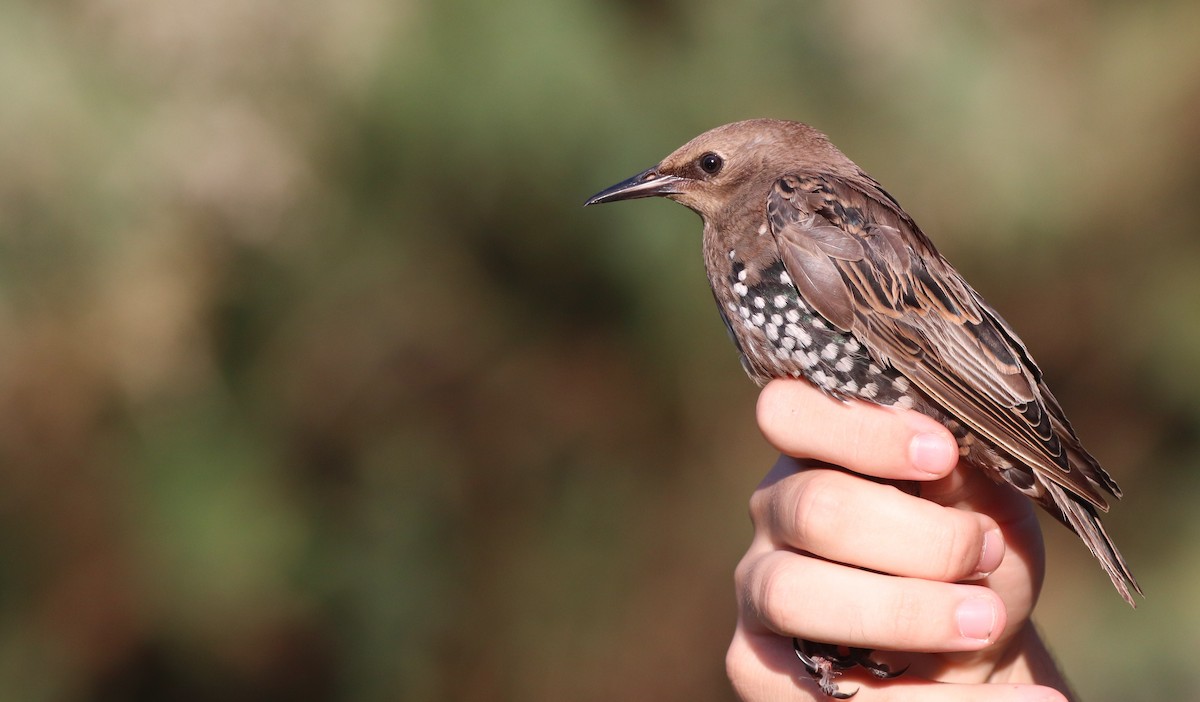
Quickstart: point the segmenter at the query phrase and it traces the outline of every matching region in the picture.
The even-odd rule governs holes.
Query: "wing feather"
[[[1056,401],[1042,382],[1042,374],[1015,333],[941,256],[915,224],[875,182],[866,177],[856,180],[825,174],[799,174],[778,180],[767,201],[769,219],[785,266],[806,302],[839,329],[852,334],[880,360],[901,372],[950,415],[963,421],[982,437],[1032,468],[1040,475],[1073,492],[1098,509],[1108,509],[1103,490],[1119,496],[1115,483],[1083,448]]]

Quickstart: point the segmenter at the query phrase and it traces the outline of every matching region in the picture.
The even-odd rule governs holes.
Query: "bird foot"
[[[880,680],[895,678],[907,671],[908,667],[893,672],[888,665],[870,659],[871,649],[843,647],[793,638],[793,648],[798,658],[824,694],[835,699],[847,699],[853,697],[857,691],[846,693],[840,691],[834,680],[845,671],[857,666],[864,668],[872,675]]]

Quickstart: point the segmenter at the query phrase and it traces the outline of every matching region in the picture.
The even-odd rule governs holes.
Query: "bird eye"
[[[709,152],[701,156],[698,162],[701,169],[706,173],[710,175],[714,175],[719,172],[723,165],[723,160],[719,155]]]

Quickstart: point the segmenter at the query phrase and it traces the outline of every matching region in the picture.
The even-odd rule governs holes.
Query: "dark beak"
[[[659,173],[656,166],[612,186],[594,195],[585,202],[585,206],[609,202],[665,195],[681,192],[677,187],[686,179],[675,176]]]

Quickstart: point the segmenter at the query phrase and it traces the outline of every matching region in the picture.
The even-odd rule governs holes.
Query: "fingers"
[[[788,551],[770,551],[761,557],[745,559],[738,573],[738,589],[744,613],[764,629],[783,635],[860,647],[912,651],[974,651],[993,643],[1006,627],[1006,610],[997,593],[981,586],[896,577],[852,568]]]
[[[766,632],[868,648],[916,651],[972,651],[994,643],[1004,630],[1008,610],[998,594],[991,589],[957,582],[990,574],[1004,562],[1005,541],[998,525],[987,515],[945,507],[852,474],[830,469],[801,469],[794,459],[783,457],[751,500],[751,513],[757,537],[736,571],[736,581],[743,618]]]
[[[787,455],[812,458],[841,466],[857,472],[887,479],[928,480],[944,476],[954,468],[958,459],[957,445],[952,435],[937,421],[916,412],[895,410],[855,401],[841,402],[822,393],[807,382],[796,380],[775,380],[766,386],[758,398],[757,415],[760,429],[770,443]]]
[[[762,486],[751,498],[751,514],[757,533],[765,535],[773,547],[809,552],[825,559],[885,573],[946,582],[981,578],[998,569],[1004,557],[1005,543],[999,526],[991,517],[978,513],[950,508],[902,492],[888,485],[873,483],[844,472],[822,469],[797,471],[796,461],[782,456],[771,476],[787,475]]]
[[[738,696],[747,702],[758,702],[806,700],[828,702],[799,666],[788,640],[776,635],[756,634],[739,624],[726,657],[727,674]],[[923,679],[911,673],[892,680],[878,681],[865,676],[850,673],[838,679],[839,687],[845,692],[859,691],[853,699],[857,702],[930,702],[972,700],[983,702],[1067,702],[1062,694],[1051,688],[1032,685],[1000,684],[946,684]]]
[[[756,536],[736,572],[739,625],[727,657],[728,672],[739,695],[746,700],[795,699],[827,700],[800,669],[790,642],[792,637],[899,654],[900,665],[912,663],[912,673],[884,683],[851,670],[837,681],[844,692],[859,691],[857,700],[956,699],[1009,700],[1064,700],[1052,688],[1029,685],[983,684],[1008,652],[1027,621],[1040,578],[1040,538],[1028,501],[968,468],[957,470],[958,450],[952,435],[939,422],[918,413],[832,399],[803,381],[773,381],[759,395],[758,422],[764,436],[784,454],[750,500]],[[919,498],[862,476],[894,481],[922,481]]]

